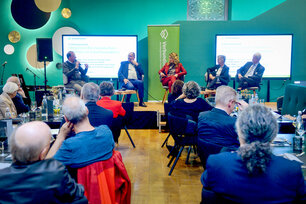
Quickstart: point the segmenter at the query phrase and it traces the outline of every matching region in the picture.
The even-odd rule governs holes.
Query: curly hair
[[[272,154],[270,146],[270,142],[276,137],[278,131],[278,127],[277,122],[273,115],[269,109],[262,105],[256,104],[249,107],[242,111],[238,118],[236,122],[236,127],[238,132],[239,140],[245,142],[239,149],[238,153],[242,159],[246,166],[249,174],[257,174],[265,172],[267,166],[271,159]]]
[[[173,52],[169,54],[169,57],[173,59],[173,61],[176,66],[180,63],[178,55],[174,52]]]
[[[197,98],[200,94],[200,88],[198,84],[194,81],[190,81],[186,83],[185,83],[183,87],[183,92],[185,95],[187,99],[193,99]]]

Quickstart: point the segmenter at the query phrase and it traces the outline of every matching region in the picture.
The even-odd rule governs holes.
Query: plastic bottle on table
[[[6,108],[5,117],[7,119],[11,119],[12,118],[11,113],[9,107]]]
[[[42,114],[46,114],[47,112],[47,100],[46,95],[43,96],[42,105]]]

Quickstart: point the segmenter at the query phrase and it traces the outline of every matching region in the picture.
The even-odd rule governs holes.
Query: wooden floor
[[[151,204],[174,203],[178,204],[183,203],[200,203],[202,186],[200,181],[200,177],[203,171],[199,158],[195,154],[191,153],[190,161],[187,166],[185,162],[187,151],[184,151],[171,176],[168,176],[170,168],[166,167],[169,160],[167,157],[168,151],[166,147],[161,148],[161,145],[169,133],[158,133],[158,129],[154,130],[129,130],[136,146],[135,150],[132,146],[124,130],[122,131],[119,140],[119,145],[116,149],[121,152],[123,159],[125,165],[132,183],[132,193],[131,204],[142,204],[146,203]],[[169,143],[173,143],[172,139]]]

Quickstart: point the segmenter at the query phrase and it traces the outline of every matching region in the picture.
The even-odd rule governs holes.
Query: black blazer
[[[113,113],[112,111],[99,106],[94,102],[88,102],[87,101],[86,106],[88,109],[89,113],[88,117],[90,122],[92,126],[97,127],[101,125],[108,125],[109,129],[111,127],[113,119]]]
[[[260,83],[265,70],[265,69],[259,62],[256,68],[255,68],[253,76],[249,76],[248,79],[249,81],[259,85]],[[243,76],[247,73],[248,69],[252,66],[253,63],[251,62],[247,62],[244,66],[237,70],[236,79],[238,81],[239,81],[238,74],[241,74]]]
[[[124,80],[124,79],[128,79],[128,66],[130,62],[128,61],[123,61],[122,63],[121,61],[121,65],[119,69],[118,74],[119,82],[122,84]],[[137,67],[135,64],[134,66],[136,70],[138,80],[142,80],[142,75],[144,75],[144,73],[142,69],[140,62]]]
[[[230,80],[229,71],[229,67],[225,65],[224,66],[220,74],[219,79],[221,83],[221,85],[228,85],[228,84]],[[215,77],[217,72],[220,67],[220,65],[214,65],[216,66],[207,69],[207,78],[209,82],[209,74],[211,74]]]

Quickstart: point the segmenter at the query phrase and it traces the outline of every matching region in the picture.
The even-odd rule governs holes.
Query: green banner
[[[158,72],[164,65],[168,61],[168,57],[170,53],[174,52],[179,55],[179,39],[180,25],[149,25],[148,28],[148,77],[148,93],[149,91],[148,101],[158,101],[162,100],[163,94],[164,96],[165,91],[162,87],[159,77]]]

